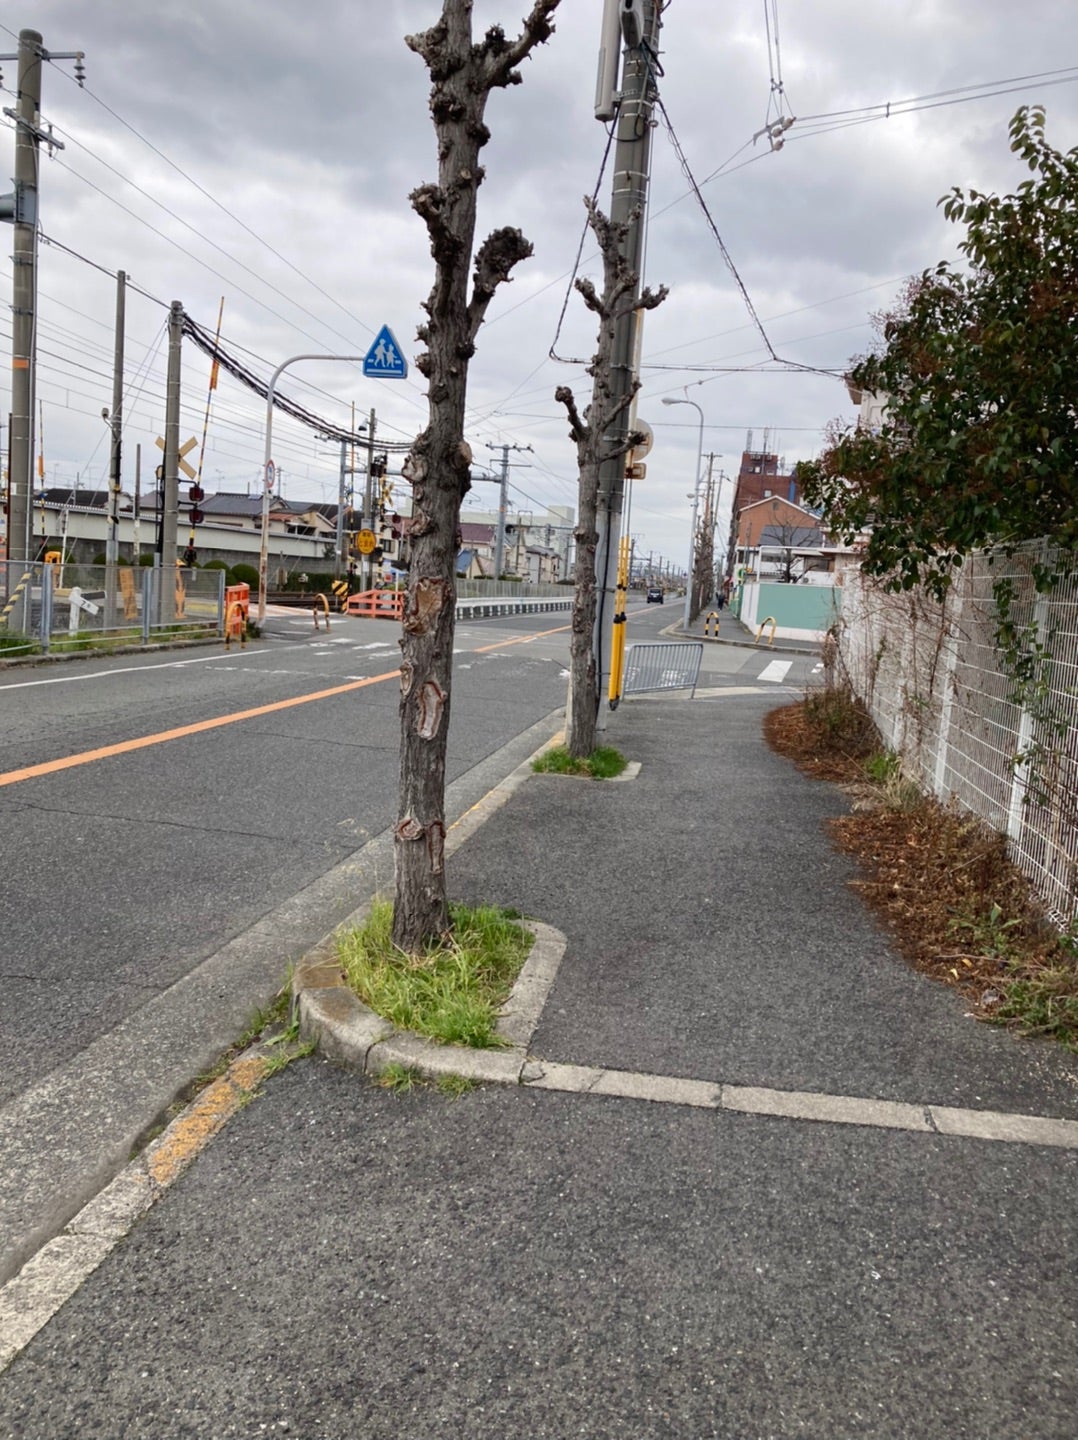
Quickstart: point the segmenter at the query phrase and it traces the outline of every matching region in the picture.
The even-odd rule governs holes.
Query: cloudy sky
[[[436,175],[426,69],[401,38],[434,22],[441,0],[192,0],[170,7],[114,0],[24,0],[0,24],[0,50],[15,54],[19,29],[37,29],[50,53],[85,50],[86,89],[76,87],[69,59],[44,67],[42,115],[66,147],[42,166],[40,287],[39,382],[47,483],[102,485],[109,456],[102,407],[110,404],[116,269],[129,273],[124,488],[133,488],[136,444],[148,475],[163,426],[166,305],[174,299],[211,331],[223,296],[223,343],[263,376],[297,353],[363,355],[387,323],[409,357],[432,275],[425,230],[407,202],[410,189]],[[1044,103],[1053,144],[1078,145],[1078,8],[1069,0],[688,0],[669,0],[663,17],[661,94],[667,120],[702,192],[706,212],[690,192],[665,119],[655,129],[646,280],[671,294],[646,320],[639,413],[656,433],[646,479],[634,486],[630,524],[640,550],[684,559],[699,431],[697,411],[660,405],[663,396],[689,399],[702,408],[704,467],[735,472],[748,433],[792,462],[817,451],[828,420],[853,414],[841,383],[829,375],[760,372],[768,354],[714,236],[720,234],[777,355],[809,366],[839,368],[871,342],[870,314],[893,301],[905,277],[953,255],[958,234],[936,207],[950,186],[1009,191],[1026,176],[1007,151],[1007,121],[1021,102]],[[494,300],[471,369],[468,437],[479,461],[498,467],[503,445],[531,447],[510,451],[513,508],[526,513],[575,503],[575,458],[553,390],[568,382],[586,404],[594,328],[578,297],[568,295],[583,225],[582,197],[597,186],[607,135],[592,113],[601,0],[561,0],[555,36],[525,64],[523,85],[493,95],[479,229],[519,225],[536,249]],[[337,426],[376,409],[379,435],[405,442],[424,424],[423,380],[371,381],[354,365],[318,361],[296,365],[280,389]],[[265,404],[225,377],[215,396],[202,470],[205,489],[258,492]],[[292,421],[276,418],[273,446],[287,498],[336,500],[339,450]],[[185,348],[183,438],[202,435],[209,362],[190,344]],[[495,21],[515,35],[526,0],[475,0],[476,33]],[[777,152],[757,132],[782,114],[797,117]],[[1,174],[13,174],[14,128],[3,120]],[[14,106],[15,61],[3,62],[3,106]],[[593,248],[585,243],[578,273],[599,278]],[[11,293],[10,243],[5,241],[0,283]],[[489,501],[496,491],[480,482],[468,503]],[[609,169],[599,185],[600,203],[609,203]]]

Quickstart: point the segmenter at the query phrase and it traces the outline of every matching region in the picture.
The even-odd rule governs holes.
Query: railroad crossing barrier
[[[623,695],[687,689],[694,695],[698,680],[704,646],[702,641],[685,642],[653,642],[635,643],[629,647],[626,656]]]
[[[358,618],[400,620],[403,615],[405,596],[404,591],[374,589],[350,595],[347,601],[347,613]]]
[[[344,611],[346,607],[349,596],[349,583],[347,579],[337,579],[331,582],[331,590],[336,598],[339,611]]]

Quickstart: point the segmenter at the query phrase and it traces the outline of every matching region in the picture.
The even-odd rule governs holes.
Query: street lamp
[[[702,462],[702,451],[704,420],[702,408],[695,401],[673,397],[662,397],[662,404],[666,406],[675,405],[688,405],[697,410],[699,418],[698,445],[693,493],[692,498],[693,502],[686,590],[683,623],[684,630],[689,630],[695,561],[695,554],[700,475]]]
[[[276,477],[276,468],[272,459],[272,439],[273,405],[277,380],[284,370],[298,361],[320,359],[360,363],[366,356],[349,356],[318,354],[301,354],[289,358],[280,364],[273,373],[267,387],[267,404],[263,474],[263,490],[260,523],[259,579],[257,617],[260,627],[264,621],[266,604],[269,518],[270,512],[270,493]]]

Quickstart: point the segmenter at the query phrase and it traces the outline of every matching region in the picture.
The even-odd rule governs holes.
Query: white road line
[[[87,674],[65,675],[9,684],[0,684],[0,695],[9,690],[105,678],[126,673],[139,673],[160,668],[173,668],[207,662],[234,661],[238,658],[250,658],[267,653],[256,650],[241,652],[229,651],[207,656],[136,666],[128,666]]]
[[[758,676],[758,680],[776,683],[781,683],[792,666],[792,662],[772,660]]]

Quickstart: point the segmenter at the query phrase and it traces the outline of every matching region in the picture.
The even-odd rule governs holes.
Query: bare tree
[[[500,27],[492,26],[478,44],[472,38],[472,0],[443,0],[442,18],[428,31],[406,37],[405,43],[426,62],[432,81],[430,107],[438,143],[438,181],[418,187],[409,198],[428,228],[436,279],[424,307],[429,317],[417,334],[427,348],[415,364],[428,381],[428,425],[416,440],[402,472],[413,484],[412,555],[402,634],[400,790],[398,822],[395,829],[396,887],[392,939],[403,951],[418,953],[425,941],[448,933],[449,918],[444,866],[445,767],[455,620],[455,569],[461,503],[470,485],[471,452],[463,439],[468,365],[490,300],[518,262],[532,254],[532,246],[516,228],[493,231],[476,252],[469,297],[478,189],[485,175],[477,156],[491,136],[483,118],[490,91],[522,82],[517,66],[554,32],[550,19],[560,0],[535,0],[517,39],[509,41]]]
[[[626,394],[615,396],[612,386],[611,363],[618,325],[630,312],[657,307],[668,294],[665,286],[654,292],[646,289],[636,296],[638,277],[624,257],[623,246],[631,221],[612,223],[588,197],[584,201],[603,261],[604,283],[601,297],[587,278],[576,279],[575,286],[590,310],[599,317],[598,348],[587,371],[593,378],[592,400],[581,418],[571,388],[559,386],[554,398],[567,409],[570,436],[576,445],[579,474],[575,588],[571,630],[570,697],[567,749],[574,758],[586,758],[594,750],[599,697],[593,641],[597,604],[596,577],[597,515],[600,467],[608,461],[623,457],[644,438],[642,432],[630,432],[621,443],[611,442],[608,432],[627,411],[641,383],[635,379]]]

